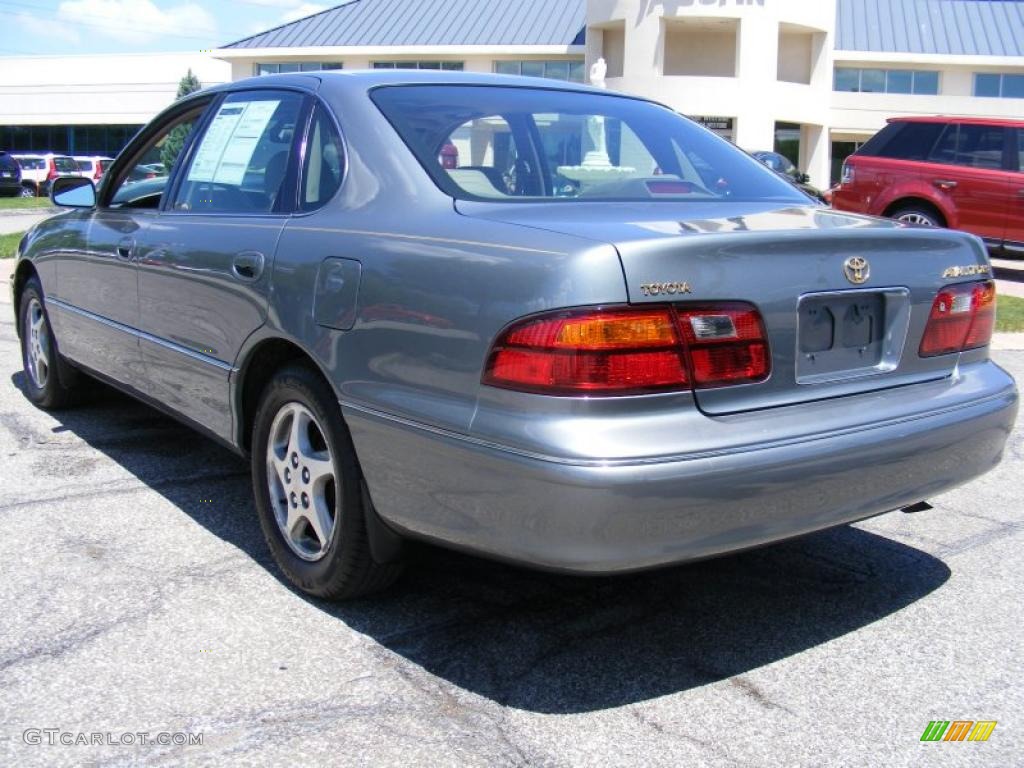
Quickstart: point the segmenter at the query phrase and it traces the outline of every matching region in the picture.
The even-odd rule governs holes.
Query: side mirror
[[[55,178],[51,185],[50,193],[51,201],[57,206],[73,208],[93,208],[96,203],[96,189],[91,179],[75,176]]]

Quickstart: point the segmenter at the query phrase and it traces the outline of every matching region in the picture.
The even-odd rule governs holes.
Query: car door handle
[[[233,273],[237,278],[248,281],[253,281],[259,279],[264,269],[265,258],[263,253],[252,251],[238,253],[233,257],[232,266]]]
[[[940,179],[933,180],[934,187],[935,186],[942,190],[947,191],[957,188],[958,182],[954,180]]]
[[[135,241],[131,238],[125,238],[120,241],[116,247],[116,254],[118,259],[125,261],[130,261],[133,256],[135,248]]]

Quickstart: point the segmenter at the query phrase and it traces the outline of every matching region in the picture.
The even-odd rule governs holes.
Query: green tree
[[[191,122],[177,126],[167,135],[160,152],[160,159],[165,168],[169,173],[182,149],[191,127]],[[189,67],[188,73],[179,82],[176,98],[178,100],[192,93],[202,89],[202,83]]]

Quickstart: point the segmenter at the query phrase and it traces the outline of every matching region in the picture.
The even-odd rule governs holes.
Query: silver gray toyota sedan
[[[1014,380],[988,357],[997,301],[984,245],[974,236],[829,211],[725,141],[657,103],[579,85],[502,76],[400,71],[262,76],[201,92],[176,102],[134,138],[95,190],[89,179],[57,179],[52,198],[71,209],[35,227],[22,241],[12,285],[29,399],[44,409],[70,405],[87,375],[113,384],[251,458],[255,505],[271,552],[291,583],[316,596],[343,599],[381,589],[398,577],[404,541],[415,538],[535,567],[582,573],[626,572],[733,552],[913,505],[982,474],[999,462],[1018,407]]]

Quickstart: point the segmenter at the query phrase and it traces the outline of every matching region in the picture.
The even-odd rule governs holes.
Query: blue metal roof
[[[845,51],[961,55],[1024,56],[1024,0],[838,0],[835,49]]]
[[[225,48],[282,48],[316,46],[345,47],[353,46],[580,45],[584,43],[587,0],[354,0],[230,44]],[[837,25],[835,49],[845,51],[964,55],[1024,56],[1024,0],[837,0]]]
[[[227,45],[226,48],[262,48],[328,46],[583,45],[586,17],[586,0],[352,0],[347,3]]]

